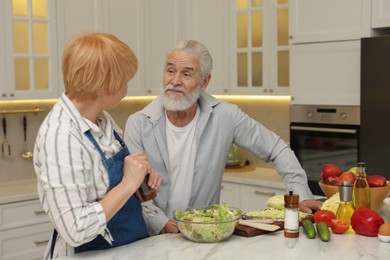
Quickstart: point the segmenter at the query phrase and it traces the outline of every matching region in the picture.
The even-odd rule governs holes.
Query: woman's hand
[[[126,157],[124,161],[123,173],[123,177],[122,181],[126,186],[136,188],[132,191],[134,192],[140,187],[146,176],[149,175],[148,180],[148,186],[153,189],[157,190],[161,184],[162,180],[160,176],[153,170],[148,161],[146,155],[140,152],[136,152],[138,153],[131,154]]]
[[[140,152],[136,152],[138,153],[131,154],[125,157],[124,161],[123,172],[123,177],[122,182],[127,186],[131,187],[135,187],[134,191],[141,185],[144,180],[146,175],[151,171],[151,166],[150,166],[148,161],[146,155]]]
[[[114,188],[108,192],[108,194],[99,201],[105,210],[105,215],[108,222],[123,206],[134,193],[139,197],[138,190],[147,175],[150,174],[148,185],[152,188],[158,189],[161,183],[161,178],[151,167],[149,163],[145,154],[139,152],[126,156],[124,160],[123,173],[123,177],[121,182]]]

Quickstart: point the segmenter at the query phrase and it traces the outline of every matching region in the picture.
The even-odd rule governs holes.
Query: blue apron
[[[142,215],[142,209],[141,204],[137,197],[133,194],[130,198],[124,205],[107,224],[107,226],[112,236],[113,240],[112,245],[104,239],[102,235],[98,235],[95,239],[80,246],[75,248],[75,253],[85,252],[84,251],[105,249],[120,246],[149,236],[147,231],[145,222]],[[100,153],[104,165],[108,173],[109,179],[109,191],[121,182],[123,175],[123,166],[125,157],[130,154],[128,149],[121,137],[114,131],[114,134],[116,138],[120,143],[122,147],[120,151],[115,154],[110,158],[107,159],[105,155],[90,132],[87,130],[86,135]],[[53,239],[52,246],[52,253],[53,255],[55,241]]]

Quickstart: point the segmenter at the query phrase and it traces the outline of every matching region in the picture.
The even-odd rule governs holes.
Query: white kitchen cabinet
[[[371,0],[372,5],[371,12],[372,17],[371,18],[371,22],[372,28],[379,28],[390,27],[390,1],[388,0]]]
[[[1,259],[6,260],[17,260],[21,259],[25,260],[36,259],[42,259],[50,237],[52,235],[53,229],[51,223],[42,223],[44,224],[39,224],[25,227],[2,231],[0,231],[0,255]]]
[[[145,36],[144,13],[145,3],[148,1],[140,0],[117,0],[113,1],[103,1],[103,10],[105,10],[103,19],[104,23],[103,25],[104,31],[110,32],[129,45],[136,55],[138,59],[138,70],[134,77],[128,84],[128,96],[151,94],[144,88],[148,85],[144,84],[144,83],[147,78],[145,74],[146,72],[146,68],[145,55],[146,45],[144,41]]]
[[[92,32],[106,32],[103,25],[107,18],[105,11],[108,12],[108,9],[104,10],[104,6],[102,0],[85,0],[81,1],[75,0],[56,0],[57,4],[57,17],[58,51],[58,57],[62,57],[63,50],[67,42],[74,36],[78,34]],[[62,67],[61,59],[59,59],[58,68],[60,81],[59,82],[58,89],[59,94],[63,92],[64,88],[63,84]]]
[[[163,1],[145,0],[145,7],[143,21],[145,33],[143,41],[145,46],[144,59],[145,73],[144,88],[147,94],[156,95],[161,92],[163,85],[162,80],[166,54],[173,43],[183,38],[182,32],[185,25],[185,19],[182,0],[167,0]]]
[[[196,1],[189,1],[189,5],[186,12],[188,13],[189,21],[189,29],[184,31],[184,38],[188,38],[196,40],[200,42],[206,46],[213,58],[213,67],[211,80],[206,91],[213,94],[230,94],[230,69],[229,65],[231,62],[230,47],[232,43],[230,42],[232,31],[230,25],[231,21],[232,5],[226,3],[226,0],[215,0],[211,1],[207,0],[198,0]]]
[[[274,195],[285,194],[285,190],[283,189],[268,187],[257,185],[252,185],[240,183],[236,183],[223,181],[221,187],[221,197],[220,201],[228,204],[231,206],[241,209],[244,213],[253,210],[259,210],[267,208],[265,204],[268,199]]]
[[[0,205],[0,259],[8,260],[15,259],[42,259],[45,250],[53,230],[53,228],[47,216],[42,209],[39,199]]]
[[[245,212],[247,212],[253,210],[259,210],[267,208],[265,204],[268,199],[276,195],[282,194],[286,193],[284,189],[278,189],[261,186],[243,185],[241,183],[240,187],[240,191],[241,209]]]
[[[361,38],[370,36],[371,30],[371,1],[365,0],[290,0],[289,37],[292,44],[302,43],[334,41],[349,40],[357,40]]]
[[[231,45],[230,55],[232,56],[231,65],[231,93],[241,95],[289,95],[289,48],[288,31],[289,1],[263,1],[233,0],[230,22],[231,40],[229,41]]]
[[[144,2],[144,15],[142,23],[143,36],[144,49],[140,55],[144,74],[142,75],[145,94],[157,95],[161,92],[162,86],[163,71],[167,52],[174,42],[184,39],[194,39],[204,44],[209,50],[213,58],[214,63],[211,80],[208,87],[207,92],[214,94],[225,94],[229,92],[229,54],[229,18],[230,18],[228,10],[231,7],[223,0],[216,0],[210,1],[204,0],[194,1],[172,0],[159,2],[161,1],[148,0]]]
[[[134,78],[129,82],[128,91],[128,96],[141,95],[157,95],[161,92],[163,72],[166,53],[174,42],[183,39],[195,39],[205,44],[210,51],[214,59],[214,67],[213,74],[208,91],[214,94],[224,94],[228,92],[229,80],[229,55],[227,55],[229,48],[229,32],[228,19],[230,18],[225,1],[221,0],[211,2],[206,0],[196,1],[168,0],[164,1],[144,0],[123,0],[113,1],[91,0],[80,2],[76,0],[57,0],[61,2],[58,6],[59,18],[59,27],[63,33],[59,36],[61,44],[61,52],[67,40],[76,33],[88,31],[102,31],[112,33],[128,44],[134,51],[138,59],[139,64],[138,71]],[[79,24],[78,20],[83,21]]]
[[[0,100],[14,100],[33,99],[52,98],[58,96],[57,42],[56,13],[56,1],[42,0],[44,1],[20,1],[0,0],[0,74]]]
[[[291,96],[292,104],[311,105],[360,105],[360,40],[355,41],[346,41],[322,43],[304,44],[291,45]]]
[[[233,207],[240,208],[241,204],[240,203],[240,188],[239,184],[232,183],[228,182],[222,182],[221,189],[221,195],[220,199],[221,203],[226,203]]]

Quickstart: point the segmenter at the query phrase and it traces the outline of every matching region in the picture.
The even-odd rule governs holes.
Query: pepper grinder
[[[284,236],[287,238],[295,238],[299,237],[299,195],[295,194],[293,194],[293,191],[289,191],[289,194],[285,194],[284,197],[284,211],[285,215],[284,220]]]
[[[139,188],[138,190],[140,194],[143,201],[147,201],[153,199],[157,196],[157,192],[153,189],[149,188],[149,186],[147,184],[148,180],[148,176],[145,176],[145,178],[143,182]]]

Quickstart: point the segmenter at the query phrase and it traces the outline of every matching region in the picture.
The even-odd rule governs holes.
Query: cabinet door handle
[[[273,192],[264,192],[256,190],[254,193],[257,195],[265,195],[272,196],[277,195]]]
[[[40,240],[38,241],[34,241],[34,244],[37,246],[44,245],[42,244],[46,244],[50,241],[48,240]]]
[[[41,215],[46,214],[44,210],[35,210],[34,213],[36,215]]]

